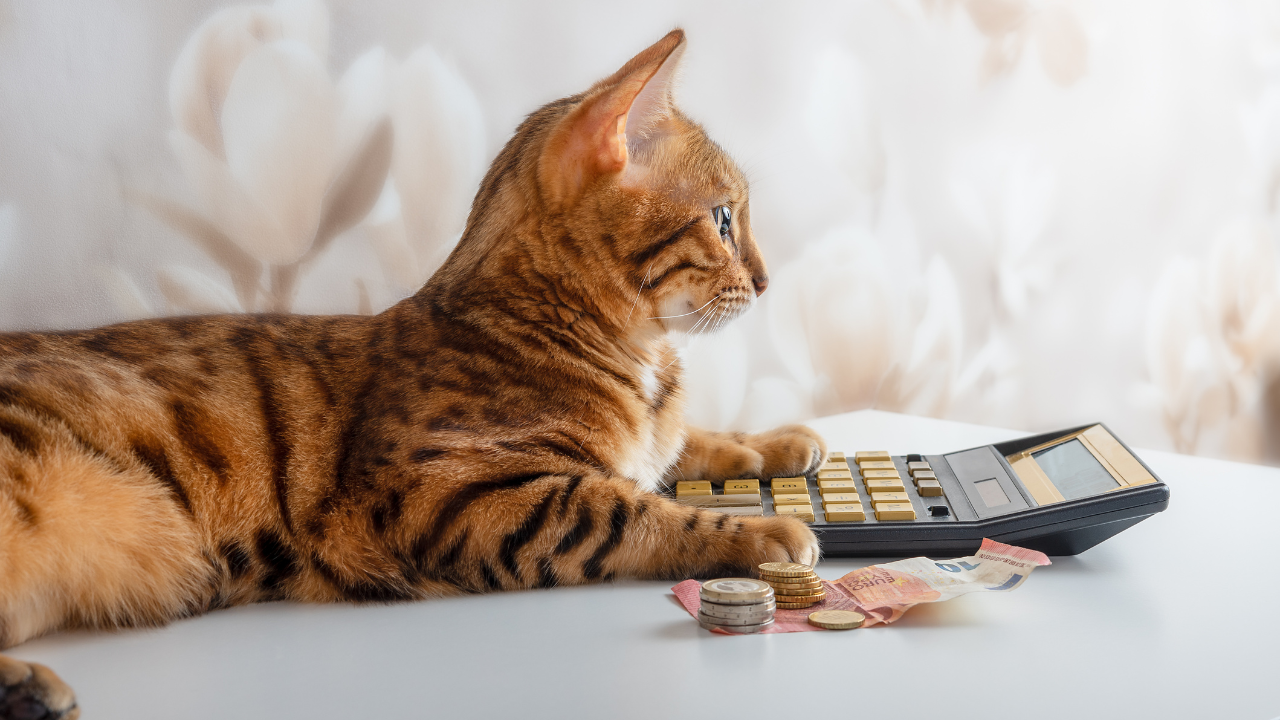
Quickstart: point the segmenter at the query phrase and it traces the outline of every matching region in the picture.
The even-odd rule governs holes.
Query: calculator
[[[818,537],[825,557],[960,556],[974,553],[984,537],[1054,555],[1075,555],[1168,507],[1169,487],[1103,424],[1099,423],[938,455],[893,456],[883,451],[834,452],[815,474],[801,477],[728,480],[718,494],[710,482],[677,482],[676,502],[735,515],[789,515],[807,522]]]

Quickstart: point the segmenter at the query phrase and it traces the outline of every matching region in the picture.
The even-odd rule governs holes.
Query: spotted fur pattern
[[[381,602],[612,580],[748,574],[763,560],[815,561],[818,549],[812,532],[794,519],[737,517],[681,506],[652,491],[674,479],[788,476],[814,468],[826,452],[819,437],[799,426],[760,435],[719,434],[684,427],[679,360],[667,338],[669,330],[708,331],[748,309],[768,280],[751,231],[746,182],[732,161],[671,103],[671,80],[685,41],[677,30],[584,93],[551,103],[529,116],[494,162],[475,199],[465,235],[447,262],[422,290],[376,317],[243,315],[148,320],[81,332],[0,334],[0,648],[64,627],[152,625],[221,607],[267,600]],[[3,658],[0,691],[38,683],[33,667]],[[730,229],[721,234],[712,212],[723,205],[733,211]],[[74,717],[74,701],[61,700],[48,717]],[[62,699],[49,680],[40,692]]]

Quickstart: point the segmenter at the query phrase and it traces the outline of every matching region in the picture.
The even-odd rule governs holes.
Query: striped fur
[[[149,320],[78,332],[0,334],[0,648],[63,627],[154,624],[224,606],[267,600],[379,602],[609,580],[747,574],[762,560],[816,560],[817,544],[805,525],[786,518],[740,518],[680,506],[651,492],[672,479],[788,475],[812,469],[826,452],[818,436],[799,426],[753,436],[717,434],[684,427],[679,361],[665,336],[671,329],[710,330],[750,307],[768,280],[750,229],[746,182],[728,157],[670,103],[670,77],[685,42],[677,30],[585,93],[552,103],[529,116],[494,162],[475,199],[465,235],[446,263],[421,291],[376,317],[249,315]],[[722,238],[710,214],[720,204],[733,208],[732,232]]]

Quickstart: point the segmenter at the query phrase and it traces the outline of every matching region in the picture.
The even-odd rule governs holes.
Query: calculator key
[[[850,504],[838,504],[826,505],[824,509],[826,520],[830,522],[863,521],[866,519],[864,510],[861,504]]]
[[[869,493],[892,492],[905,492],[905,487],[900,479],[871,479],[864,482]]]
[[[891,455],[886,451],[859,451],[855,453],[855,462],[861,464],[864,460],[875,461],[891,460]]]
[[[815,516],[811,505],[785,505],[775,507],[775,514],[781,516],[791,516],[796,517],[807,522],[814,522]]]
[[[771,481],[771,489],[774,494],[782,493],[807,492],[808,487],[807,482],[804,478],[776,478]]]
[[[917,490],[922,497],[935,497],[944,495],[943,490],[940,484],[937,480],[926,480],[920,480],[917,484]]]
[[[886,502],[910,503],[910,498],[906,492],[877,492],[872,495],[872,500],[877,503]]]
[[[823,503],[824,507],[831,504],[861,503],[859,495],[855,492],[853,493],[826,493],[822,495]]]
[[[859,467],[864,475],[869,471],[888,470],[896,472],[896,467],[894,463],[890,461],[867,461],[859,463]]]
[[[843,471],[825,471],[819,471],[817,478],[820,479],[852,479],[853,476],[851,472],[847,470]]]
[[[731,506],[761,505],[761,496],[757,494],[736,494],[681,496],[677,497],[676,502],[689,507],[713,508]]]
[[[862,473],[863,480],[880,479],[897,479],[901,477],[896,470],[869,470]]]
[[[828,461],[819,467],[819,471],[839,471],[848,472],[850,469],[848,465],[843,461]]]
[[[761,516],[764,514],[762,505],[749,505],[747,506],[735,506],[708,508],[707,509],[729,515],[742,516]]]
[[[948,517],[950,513],[949,509],[946,505],[936,506],[929,506],[928,510],[931,516],[936,517]]]
[[[683,481],[677,483],[676,493],[678,497],[705,495],[712,495],[712,489],[710,481]]]
[[[912,520],[916,519],[914,508],[910,503],[884,503],[878,502],[873,504],[874,509],[877,520]]]
[[[797,493],[795,494],[774,494],[773,499],[775,505],[795,505],[800,504],[807,505],[811,504],[811,498],[807,493],[803,494]]]
[[[833,451],[828,454],[828,461],[838,461],[842,462],[846,461],[846,456],[844,452],[840,451]]]
[[[907,465],[908,473],[914,476],[917,471],[927,471],[931,472],[932,468],[928,462],[909,462]]]
[[[857,488],[856,481],[851,478],[841,479],[827,479],[819,478],[817,482],[819,489],[824,492],[829,490],[834,491],[856,491]]]
[[[912,474],[912,477],[917,483],[921,480],[929,479],[930,480],[937,480],[935,472],[931,470],[929,471],[918,471]]]
[[[733,480],[724,482],[724,494],[728,495],[735,494],[759,494],[759,481],[755,479],[747,480]]]

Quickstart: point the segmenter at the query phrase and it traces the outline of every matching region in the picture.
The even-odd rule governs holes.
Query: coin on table
[[[756,622],[761,622],[768,617],[772,616],[777,605],[772,601],[766,604],[730,606],[702,602],[700,612],[708,617],[715,618],[735,619],[740,618],[760,618]]]
[[[826,629],[839,630],[854,629],[862,626],[865,620],[865,616],[857,612],[841,610],[820,610],[808,615],[808,622],[812,625]]]
[[[703,584],[700,593],[700,599],[718,603],[735,605],[756,603],[772,597],[774,593],[773,588],[766,582],[748,578],[721,578],[708,581]]]
[[[781,601],[796,601],[792,598],[819,596],[825,594],[825,588],[821,587],[816,588],[796,589],[776,589],[777,599]]]
[[[729,626],[706,622],[701,620],[699,622],[700,626],[706,629],[710,629],[717,628],[730,633],[741,634],[746,634],[757,633],[774,624],[774,620],[771,617],[768,621],[753,625]]]
[[[794,602],[786,601],[780,601],[776,604],[778,609],[791,609],[806,608],[816,604],[825,599],[825,596],[812,596],[801,598],[792,598],[788,597],[787,600],[794,600]]]
[[[700,623],[717,625],[722,626],[742,626],[759,625],[767,622],[773,619],[772,613],[768,613],[761,616],[736,618],[722,618],[709,616],[699,611],[698,618]]]
[[[802,590],[822,587],[822,582],[819,578],[805,582],[777,582],[770,580],[766,581],[775,588],[775,591],[786,589]]]
[[[795,577],[807,575],[813,572],[813,567],[797,563],[785,562],[769,562],[758,565],[758,568],[761,573],[781,577]]]

